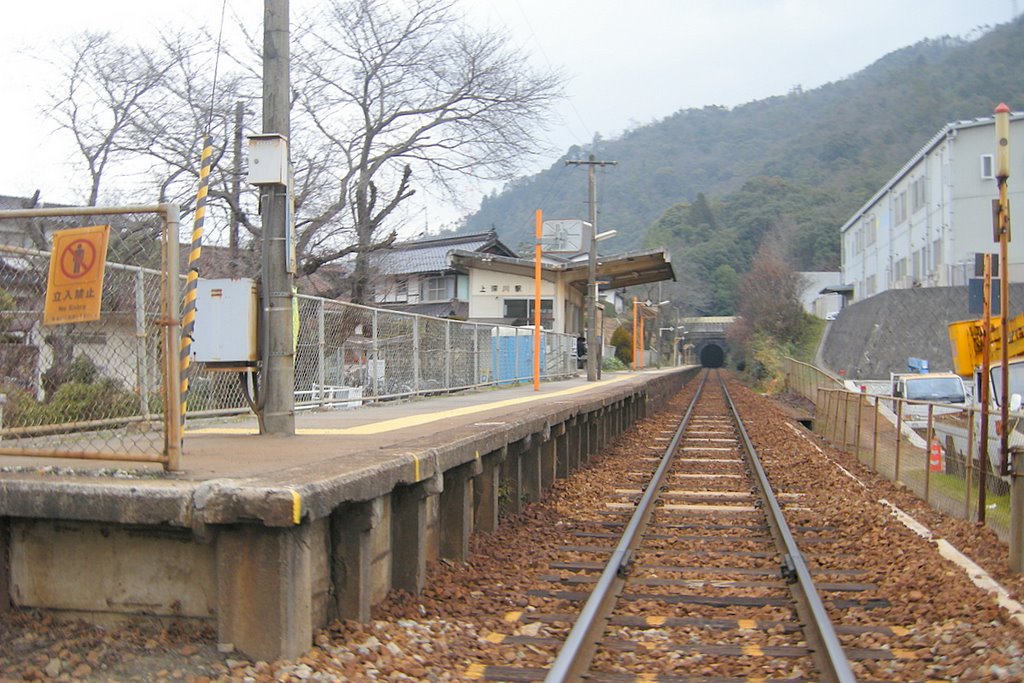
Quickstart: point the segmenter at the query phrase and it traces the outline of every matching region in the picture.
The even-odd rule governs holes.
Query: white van
[[[908,399],[903,408],[904,421],[913,426],[926,426],[928,408],[927,403],[948,404],[948,408],[936,406],[933,410],[933,415],[957,412],[967,408],[969,400],[964,382],[960,376],[953,373],[891,373],[892,388],[891,395],[895,398]]]

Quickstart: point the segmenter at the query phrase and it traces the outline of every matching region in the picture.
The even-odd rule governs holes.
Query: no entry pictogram
[[[99,320],[100,313],[109,226],[91,226],[54,232],[44,313],[44,325]]]
[[[96,264],[96,247],[92,240],[86,239],[77,239],[65,246],[59,256],[59,269],[63,279],[73,281],[88,277]]]

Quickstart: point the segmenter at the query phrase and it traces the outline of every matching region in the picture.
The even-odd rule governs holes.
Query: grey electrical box
[[[255,185],[274,184],[288,185],[289,180],[288,149],[287,139],[279,134],[260,134],[250,136],[248,141],[249,159],[248,182]]]
[[[259,358],[257,339],[258,300],[256,283],[251,279],[209,279],[197,281],[196,316],[192,349],[195,362],[236,366],[254,366]]]

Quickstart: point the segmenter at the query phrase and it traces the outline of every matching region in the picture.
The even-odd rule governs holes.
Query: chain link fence
[[[352,304],[328,299],[301,295],[297,297],[295,396],[297,409],[353,407],[368,402],[533,381],[533,328],[457,321]],[[186,418],[249,411],[237,373],[219,371],[199,363],[194,365]],[[541,379],[548,380],[564,379],[576,375],[575,336],[545,331],[541,335]]]
[[[980,416],[978,408],[951,409],[949,405],[870,395],[850,389],[837,377],[811,365],[788,359],[785,365],[788,390],[814,402],[814,431],[837,447],[855,454],[862,463],[886,478],[901,483],[935,508],[962,519],[977,520],[982,484],[984,479],[984,520],[1004,541],[1009,537],[1012,515],[1024,515],[1024,510],[1012,510],[1008,477],[998,476],[999,443],[994,426],[989,432],[989,461],[983,470],[979,452]],[[1010,414],[1015,425],[1024,415]],[[909,425],[911,414],[917,427]]]
[[[178,271],[177,255],[165,256],[159,236],[168,233],[156,210],[124,207],[105,214],[96,209],[41,210],[0,212],[0,454],[157,462],[176,470],[180,444],[178,345],[181,277],[162,277],[168,262]],[[533,328],[456,321],[368,307],[315,297],[296,297],[295,396],[297,409],[353,407],[367,402],[532,381],[533,374]],[[43,325],[50,252],[22,244],[43,242],[56,230],[83,225],[111,225],[99,321]],[[188,369],[187,419],[250,412],[250,398],[258,393],[251,375],[194,363]],[[565,379],[576,374],[575,336],[544,331],[541,335],[540,375],[543,380]],[[170,234],[177,234],[176,210]]]
[[[165,224],[172,211],[173,234],[177,236],[177,210],[167,205],[160,207],[128,207],[101,209],[52,209],[0,212],[0,334],[0,454],[157,462],[170,466],[178,448],[169,447],[167,420],[175,418],[165,414],[167,359],[164,349],[168,339],[167,284],[161,273],[163,254],[161,235],[168,233]],[[103,272],[98,321],[43,325],[46,303],[93,298],[93,292],[72,280],[48,290],[51,253],[34,247],[45,245],[54,231],[93,225],[110,225],[105,266],[100,254],[79,250],[75,268]],[[55,254],[55,268],[65,267],[62,259],[70,254]]]

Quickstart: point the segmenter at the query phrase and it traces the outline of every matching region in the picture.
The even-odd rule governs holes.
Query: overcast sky
[[[554,114],[548,138],[555,152],[531,163],[525,171],[547,166],[571,145],[589,142],[596,131],[607,138],[686,108],[715,104],[729,106],[785,93],[799,84],[805,91],[850,75],[890,52],[929,37],[976,34],[977,28],[1007,22],[1017,13],[1017,0],[587,0],[461,0],[472,23],[506,28],[538,66],[560,68],[568,78],[568,99]],[[48,71],[28,54],[44,57],[69,36],[84,30],[105,30],[142,41],[163,27],[205,25],[216,34],[223,0],[91,0],[30,0],[26,2],[5,2],[0,27],[0,128],[5,133],[4,162],[0,167],[0,194],[29,196],[38,187],[47,201],[81,202],[86,184],[70,139],[42,119],[43,94],[53,83]],[[259,26],[262,0],[227,0],[227,15],[243,18],[250,26]],[[472,206],[489,187],[466,185],[465,200]],[[437,207],[437,220],[454,218],[454,208]],[[316,0],[291,0],[293,15]],[[1015,109],[1024,108],[1024,103],[1008,103]],[[964,117],[989,113],[963,112]]]

